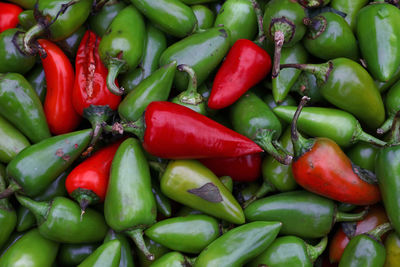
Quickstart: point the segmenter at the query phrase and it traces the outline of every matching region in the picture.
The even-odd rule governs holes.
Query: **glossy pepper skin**
[[[217,267],[215,266],[224,267],[238,267],[243,266],[243,264],[263,251],[270,245],[277,236],[282,225],[280,222],[263,222],[254,222],[239,226],[227,232],[213,242],[204,250],[200,254],[197,258],[193,266],[196,267]]]
[[[35,25],[36,21],[34,17],[34,10],[32,10],[28,9],[30,10],[25,10],[21,12],[18,16],[18,19],[20,27],[25,30],[25,31],[30,29],[31,27]]]
[[[395,232],[393,232],[389,234],[385,240],[385,243],[384,243],[386,251],[385,267],[395,267],[398,262],[399,262],[400,258],[400,240],[398,236]]]
[[[353,146],[349,149],[345,151],[347,156],[348,156],[353,163],[361,167],[362,168],[369,170],[373,172],[375,171],[375,161],[376,155],[379,150],[379,148],[378,147],[368,143],[363,142],[359,142]]]
[[[89,15],[88,21],[90,28],[97,36],[101,37],[105,34],[108,27],[111,23],[113,19],[117,16],[119,12],[123,10],[127,5],[124,1],[110,1],[108,2],[107,2],[102,6],[100,10],[95,10],[95,13],[90,16]]]
[[[170,251],[169,249],[159,244],[145,236],[144,237],[144,241],[147,248],[154,256],[155,259],[158,259],[162,257],[162,256]],[[147,267],[152,265],[151,264],[155,261],[153,260],[151,261],[147,259],[143,252],[136,247],[135,248],[135,255],[137,255],[139,266]]]
[[[377,133],[382,134],[390,130],[391,125],[392,126],[394,118],[395,118],[396,112],[400,110],[400,82],[396,82],[389,90],[387,93],[385,100],[385,106],[387,113],[387,118],[385,122],[377,129]]]
[[[331,7],[342,12],[346,13],[346,15],[345,19],[348,24],[353,31],[354,33],[356,30],[356,18],[359,10],[365,6],[369,1],[367,0],[355,0],[351,1],[343,0],[332,0],[330,6],[331,4]]]
[[[115,80],[119,73],[123,73],[135,68],[139,63],[142,56],[145,43],[145,26],[143,18],[139,11],[134,6],[130,5],[118,13],[107,29],[106,33],[103,36],[99,45],[99,52],[101,60],[108,69],[107,84],[108,89],[114,94],[122,96],[123,90],[115,84]]]
[[[112,240],[117,240],[120,242],[121,246],[121,254],[119,263],[120,264],[116,266],[123,267],[134,267],[133,253],[132,252],[131,246],[127,237],[120,233],[117,233],[110,229],[107,234],[104,240],[104,244]]]
[[[107,77],[108,71],[100,59],[99,52],[98,53],[99,47],[100,39],[94,32],[87,30],[79,46],[75,60],[75,81],[72,93],[72,101],[76,112],[82,116],[83,114],[83,110],[91,105],[102,106],[108,105],[112,110],[116,110],[121,100],[121,97],[113,94],[107,89]]]
[[[44,237],[39,233],[38,229],[33,229],[24,235],[19,239],[4,253],[0,259],[0,266],[3,267],[14,266],[18,262],[22,261],[24,267],[51,267],[57,255],[59,244]]]
[[[243,224],[245,220],[242,209],[233,196],[217,177],[208,169],[203,165],[197,161],[193,160],[177,160],[175,161],[170,161],[161,178],[160,185],[162,192],[168,197],[191,208],[199,210],[214,217],[223,219],[232,223],[239,224]]]
[[[229,51],[224,61],[218,71],[214,79],[211,94],[208,100],[208,107],[214,109],[221,109],[231,105],[241,97],[245,92],[265,78],[271,69],[271,59],[266,51],[251,41],[246,39],[238,39]]]
[[[42,64],[37,64],[39,65],[34,66],[31,71],[26,74],[26,78],[27,80],[35,91],[43,105],[45,99],[47,88],[45,76],[45,74]]]
[[[50,41],[43,39],[37,40],[47,54],[41,58],[46,77],[47,91],[44,105],[44,109],[49,127],[51,132],[56,135],[68,133],[74,130],[78,125],[80,121],[80,117],[73,107],[72,96],[74,85],[74,70],[69,60],[60,48]]]
[[[4,163],[8,163],[21,151],[26,147],[30,146],[30,144],[26,137],[13,126],[6,120],[0,116],[0,162]]]
[[[191,266],[187,257],[178,252],[174,251],[172,252],[167,253],[153,262],[151,266],[154,267],[180,267]]]
[[[79,264],[95,251],[99,246],[101,244],[97,243],[86,243],[84,244],[61,244],[59,250],[57,257],[57,262],[61,264],[63,266],[76,266]]]
[[[16,195],[17,199],[21,205],[25,206],[33,212],[37,221],[40,234],[46,238],[61,243],[82,243],[97,242],[103,240],[107,231],[107,226],[102,214],[92,209],[87,209],[85,214],[81,217],[81,211],[79,205],[72,200],[65,197],[57,197],[48,202],[38,202],[31,199],[20,195]]]
[[[45,113],[38,97],[29,83],[21,74],[15,73],[5,73],[0,75],[0,115],[2,116],[10,122],[34,143],[41,141],[51,136],[49,130],[48,124],[46,122]]]
[[[387,81],[394,75],[400,63],[400,50],[398,46],[393,44],[400,42],[400,10],[395,6],[385,3],[375,3],[362,8],[357,15],[357,36],[362,55],[366,62],[368,70],[374,78],[380,81]]]
[[[193,5],[191,7],[195,15],[197,22],[197,30],[205,30],[213,27],[215,19],[215,16],[213,12],[205,5]]]
[[[311,98],[310,100],[310,104],[316,104],[314,103],[322,104],[326,103],[326,101],[322,96],[319,90],[316,78],[312,73],[305,72],[301,72],[296,81],[290,89],[290,91],[298,93],[301,96],[307,96]],[[297,104],[292,104],[295,105]]]
[[[14,4],[1,2],[0,5],[0,33],[8,29],[17,27],[18,22],[18,16],[23,10],[22,8]]]
[[[105,243],[99,247],[88,257],[80,264],[79,263],[78,267],[118,267],[119,265],[121,254],[121,244],[119,240],[115,239]]]
[[[201,252],[204,248],[216,239],[220,234],[218,221],[212,217],[205,215],[189,215],[184,217],[176,217],[160,221],[145,230],[145,234],[151,239],[175,251],[179,251],[183,252],[196,254]]]
[[[295,159],[292,163],[292,170],[294,178],[298,184],[309,191],[341,202],[358,205],[368,205],[376,203],[382,198],[378,187],[375,183],[376,178],[374,173],[364,170],[353,164],[351,161],[341,149],[333,140],[324,137],[309,139],[304,138],[297,130],[297,121],[304,105],[305,105],[309,97],[303,97],[294,116],[291,127],[291,136],[294,149]],[[369,180],[367,183],[364,179]]]
[[[7,175],[10,181],[9,188],[10,192],[17,191],[32,197],[36,196],[42,193],[47,187],[53,181],[73,163],[83,151],[89,143],[92,130],[82,130],[49,138],[37,144],[33,145],[22,151],[7,165]]]
[[[290,191],[269,196],[255,201],[245,208],[244,212],[247,221],[278,221],[282,222],[282,227],[280,233],[284,235],[295,235],[302,238],[320,238],[326,236],[331,230],[335,222],[342,221],[355,221],[363,218],[365,212],[354,214],[350,214],[338,212],[333,201],[329,199],[319,196],[307,191]]]
[[[8,239],[11,234],[13,231],[16,225],[17,220],[16,213],[13,207],[9,201],[8,199],[1,199],[0,202],[0,224],[2,228],[0,232],[0,247],[2,247]],[[6,188],[5,177],[5,167],[2,165],[0,165],[0,190],[4,190]]]
[[[197,21],[195,16],[191,8],[178,0],[131,0],[134,6],[138,9],[156,26],[164,32],[173,36],[180,38],[184,37],[190,34],[195,30]]]

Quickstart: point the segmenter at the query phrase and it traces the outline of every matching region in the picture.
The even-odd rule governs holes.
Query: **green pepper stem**
[[[141,250],[148,260],[152,261],[156,258],[155,257],[148,249],[144,241],[143,236],[143,229],[139,228],[138,229],[125,231],[126,234],[133,240],[137,247]]]
[[[306,243],[307,253],[311,261],[313,262],[323,253],[327,246],[328,242],[328,237],[326,236],[321,239],[321,240],[316,246],[312,246]]]
[[[400,144],[400,111],[398,111],[395,115],[391,128],[391,134],[390,138],[388,142],[389,145],[396,145]]]
[[[251,2],[257,18],[258,31],[258,35],[255,41],[253,42],[262,47],[265,41],[265,36],[263,26],[263,15],[260,7],[258,2],[255,0],[251,0]]]
[[[354,136],[353,141],[362,141],[373,144],[374,145],[381,146],[385,146],[386,144],[387,143],[363,131],[360,124],[357,121],[356,132]]]
[[[145,123],[144,118],[142,115],[137,121],[133,122],[127,122],[123,123],[117,122],[112,125],[103,124],[102,126],[103,130],[114,133],[122,134],[125,132],[133,133],[135,135],[143,142],[144,138],[145,128]]]
[[[125,66],[125,62],[121,60],[115,59],[113,59],[108,65],[107,86],[111,93],[115,94],[116,95],[121,95],[124,93],[124,89],[121,87],[120,89],[115,83],[115,81],[122,68]]]
[[[187,90],[181,93],[177,96],[178,102],[191,105],[197,105],[205,101],[204,100],[202,96],[202,95],[197,92],[197,88],[198,84],[197,77],[195,71],[189,66],[185,64],[177,65],[177,69],[182,72],[186,72],[189,76],[189,80]]]
[[[379,241],[381,240],[381,236],[388,232],[389,231],[393,229],[390,223],[388,222],[386,223],[384,223],[378,226],[374,229],[368,232],[367,231],[367,235],[371,236],[377,240]]]
[[[334,222],[340,222],[357,221],[362,220],[368,213],[369,209],[367,208],[361,212],[352,214],[338,211],[336,212]]]
[[[394,115],[390,115],[387,119],[381,126],[381,127],[377,129],[377,133],[381,135],[389,131],[390,130],[394,120],[395,115],[393,114]]]
[[[260,187],[253,196],[242,204],[242,208],[244,209],[245,208],[253,202],[258,199],[263,197],[269,193],[271,192],[275,192],[276,190],[276,189],[273,185],[268,182],[264,181]]]
[[[313,74],[317,79],[317,83],[320,88],[325,82],[326,82],[329,77],[331,71],[332,71],[333,67],[333,63],[330,61],[320,64],[282,64],[279,69],[290,68],[294,68],[302,70]]]
[[[23,40],[23,49],[24,53],[29,54],[27,55],[32,55],[36,53],[36,49],[35,49],[32,47],[34,39],[44,33],[45,29],[45,26],[42,24],[36,24],[36,25],[30,28],[25,34]]]
[[[47,214],[51,206],[48,202],[41,202],[35,201],[27,197],[22,196],[16,193],[16,197],[19,203],[23,206],[30,210],[35,216],[37,220],[37,223],[40,224],[46,220],[47,218]]]
[[[266,129],[258,129],[256,135],[252,140],[256,143],[272,156],[280,163],[285,165],[289,165],[292,161],[293,157],[288,152],[281,149],[281,146],[277,149],[274,145],[273,137],[275,133],[275,131]]]
[[[16,192],[22,189],[23,188],[12,180],[11,181],[8,187],[9,188],[7,188],[1,192],[0,193],[0,199],[8,198]]]

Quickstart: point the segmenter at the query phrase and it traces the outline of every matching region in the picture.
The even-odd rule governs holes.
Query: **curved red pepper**
[[[192,159],[216,157],[235,157],[264,151],[258,145],[246,137],[184,106],[169,102],[157,101],[149,104],[145,112],[144,118],[146,126],[143,141],[143,147],[151,154],[159,157],[173,159]]]
[[[6,3],[0,2],[0,33],[6,30],[11,28],[15,28],[19,22],[18,16],[23,10],[22,8],[16,5],[10,3]]]
[[[37,41],[47,54],[45,55],[41,55],[42,64],[44,69],[47,87],[47,91],[44,106],[44,110],[50,130],[55,135],[67,133],[73,131],[78,125],[80,121],[80,117],[73,108],[72,99],[72,92],[74,84],[74,70],[68,58],[58,46],[47,40],[41,39]]]
[[[208,106],[213,109],[222,109],[232,104],[240,98],[245,92],[258,83],[271,71],[271,59],[267,52],[250,40],[244,39],[239,39],[234,44],[227,55],[225,60],[219,69],[215,77],[208,102]]]
[[[75,82],[72,96],[74,108],[82,117],[83,113],[83,109],[87,108],[91,105],[103,106],[108,105],[112,110],[116,110],[121,100],[121,96],[118,96],[112,93],[108,90],[106,82],[108,71],[100,59],[98,48],[100,42],[100,38],[93,31],[87,30],[80,44],[76,55],[75,64]]]
[[[260,153],[251,154],[238,157],[218,158],[209,158],[199,159],[199,161],[212,171],[216,176],[230,176],[234,181],[249,182],[255,181],[261,174],[261,167],[262,159]]]

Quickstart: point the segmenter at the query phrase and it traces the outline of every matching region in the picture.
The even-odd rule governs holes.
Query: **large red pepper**
[[[271,59],[267,52],[250,40],[244,39],[239,39],[234,44],[227,55],[225,60],[219,69],[215,77],[208,102],[208,106],[213,109],[222,109],[232,104],[240,98],[245,92],[258,83],[271,71]]]
[[[51,132],[56,135],[67,133],[73,131],[78,125],[80,121],[80,117],[73,107],[72,100],[72,92],[74,84],[74,70],[68,58],[58,46],[47,40],[41,39],[37,41],[44,50],[46,54],[44,56],[42,51],[41,54],[41,58],[45,74],[47,86],[47,91],[44,105],[44,109],[48,124]]]
[[[19,21],[18,16],[23,10],[22,8],[16,5],[10,3],[6,3],[0,2],[0,33],[8,29],[15,28],[17,25]]]
[[[255,154],[251,154],[238,157],[218,158],[208,158],[200,159],[199,161],[212,171],[215,175],[220,176],[230,176],[234,181],[249,182],[254,181],[261,176],[261,166],[262,160],[260,152]]]
[[[114,131],[122,131],[124,130],[135,133],[142,141],[143,146],[146,151],[151,154],[162,158],[175,159],[195,159],[217,157],[235,157],[264,151],[256,143],[244,136],[216,122],[209,118],[181,105],[164,101],[155,101],[148,105],[144,115],[141,119],[133,123],[116,124],[112,127]]]
[[[297,130],[297,120],[303,107],[309,98],[304,96],[294,116],[292,123],[292,139],[295,155],[295,159],[292,163],[292,172],[297,183],[309,191],[341,202],[357,205],[368,205],[376,203],[380,200],[380,192],[377,184],[373,182],[374,177],[373,173],[354,165],[351,161],[336,143],[330,139],[326,138],[322,138],[304,139]],[[367,182],[368,179],[372,180]]]
[[[75,82],[73,92],[73,104],[76,111],[82,116],[83,114],[83,110],[91,105],[102,106],[108,105],[112,110],[116,110],[121,100],[121,96],[114,95],[108,90],[106,82],[108,71],[100,59],[98,48],[100,42],[100,38],[93,31],[87,30],[80,44],[76,55],[75,64]]]

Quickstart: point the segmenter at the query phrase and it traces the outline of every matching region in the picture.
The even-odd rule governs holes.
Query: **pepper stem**
[[[263,15],[260,7],[258,2],[255,0],[251,0],[251,2],[257,18],[258,30],[258,35],[255,41],[253,42],[260,46],[262,46],[265,41],[265,36],[263,26]]]
[[[335,222],[340,222],[357,221],[362,220],[368,213],[369,209],[367,208],[362,211],[361,212],[352,214],[343,212],[337,211],[335,217]]]
[[[313,262],[323,253],[327,246],[328,241],[328,237],[326,236],[321,239],[321,240],[316,246],[312,246],[306,243],[307,253],[311,261]]]
[[[125,132],[129,132],[134,134],[135,135],[143,142],[145,129],[145,123],[144,118],[142,115],[137,121],[133,122],[129,122],[123,123],[117,122],[112,125],[103,124],[103,130],[114,133],[122,134]]]
[[[273,137],[275,133],[275,131],[266,129],[258,129],[255,138],[253,138],[253,141],[261,147],[268,153],[276,159],[280,163],[285,165],[289,165],[292,161],[293,156],[288,152],[287,151],[282,149],[282,146],[276,148],[274,145]]]
[[[122,68],[126,65],[125,61],[124,61],[117,59],[112,59],[108,65],[107,86],[111,93],[121,96],[124,93],[124,89],[121,87],[120,89],[115,83],[115,81]]]
[[[7,188],[1,192],[0,193],[0,199],[8,198],[16,192],[22,189],[23,188],[12,180],[11,181],[8,187],[9,188]]]
[[[367,231],[367,235],[371,236],[377,240],[379,241],[381,240],[381,236],[388,232],[389,231],[393,229],[390,223],[388,222],[386,223],[384,223],[378,226],[374,229],[368,232]]]
[[[264,181],[260,187],[253,196],[242,204],[242,208],[244,209],[245,208],[253,202],[258,199],[263,197],[269,193],[271,192],[275,192],[276,190],[276,189],[273,185],[268,182]]]
[[[395,116],[392,125],[391,130],[391,134],[390,138],[388,142],[389,145],[398,145],[400,142],[400,111],[398,111]]]
[[[185,64],[177,65],[177,69],[182,72],[186,72],[189,76],[189,81],[187,90],[179,94],[178,98],[180,102],[187,104],[193,105],[197,105],[204,101],[202,95],[197,92],[197,77],[195,71],[189,66]]]
[[[38,224],[40,224],[46,220],[47,218],[47,214],[51,206],[48,202],[41,202],[35,201],[27,197],[22,196],[16,193],[16,197],[19,203],[23,206],[30,210],[35,216]]]
[[[155,257],[148,249],[144,241],[143,236],[143,229],[139,228],[138,229],[125,231],[126,234],[133,240],[136,245],[144,254],[148,260],[152,261],[156,258]]]
[[[353,140],[362,141],[370,143],[374,145],[381,146],[385,146],[386,144],[387,143],[363,131],[360,124],[357,121],[356,132],[353,139]]]
[[[36,38],[37,37],[44,33],[45,29],[45,26],[42,24],[36,24],[36,25],[30,28],[25,34],[23,40],[23,49],[25,54],[31,55],[35,54],[37,51],[36,49],[32,47],[33,43],[33,42]]]
[[[294,68],[302,70],[311,73],[316,77],[317,81],[317,85],[320,87],[326,82],[333,68],[333,64],[330,60],[328,62],[320,64],[283,64],[279,67],[282,69],[289,68]]]
[[[279,74],[280,69],[281,69],[280,65],[281,51],[284,43],[285,37],[283,32],[281,31],[276,31],[274,35],[275,48],[274,53],[274,63],[272,71],[272,78],[277,78]]]
[[[377,133],[381,135],[389,131],[390,130],[394,120],[395,115],[390,115],[386,121],[382,124],[380,128],[377,129]]]

